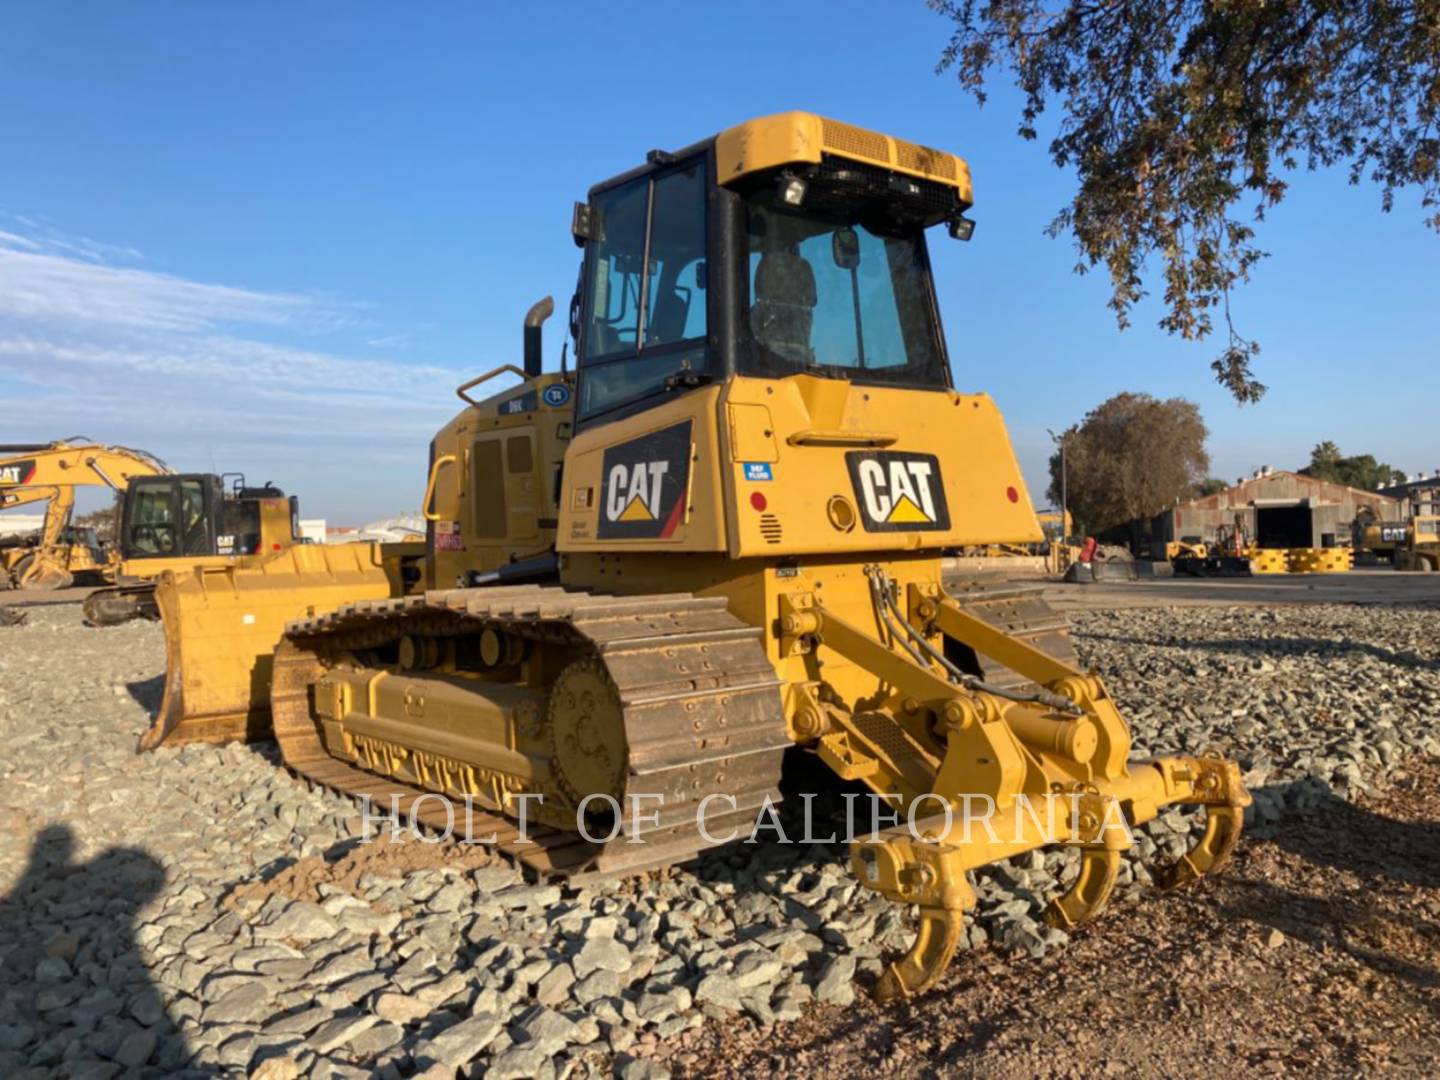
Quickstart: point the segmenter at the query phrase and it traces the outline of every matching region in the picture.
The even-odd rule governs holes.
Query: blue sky
[[[696,4],[192,4],[155,1],[141,5],[11,3],[0,9],[0,365],[0,443],[80,434],[148,448],[183,470],[242,470],[300,493],[307,513],[352,523],[417,506],[428,438],[456,409],[453,386],[483,369],[519,358],[521,316],[535,298],[553,292],[562,309],[573,287],[578,255],[567,233],[571,204],[593,182],[639,163],[650,147],[676,147],[757,114],[802,107],[962,153],[975,175],[977,234],[969,246],[931,237],[957,385],[997,397],[1036,499],[1043,499],[1048,427],[1058,430],[1120,389],[1195,399],[1209,424],[1214,472],[1231,479],[1262,464],[1296,468],[1322,438],[1413,472],[1440,468],[1440,327],[1435,319],[1440,239],[1425,230],[1413,195],[1386,216],[1372,187],[1350,188],[1339,173],[1300,176],[1259,234],[1271,254],[1235,306],[1241,330],[1263,341],[1256,374],[1271,388],[1261,405],[1238,408],[1213,381],[1208,365],[1219,343],[1183,344],[1155,328],[1158,305],[1143,304],[1127,333],[1116,331],[1102,277],[1076,277],[1071,244],[1042,232],[1071,189],[1039,145],[1015,137],[1015,95],[999,87],[982,111],[934,67],[949,26],[920,1]],[[547,341],[551,365],[561,344],[557,318]]]

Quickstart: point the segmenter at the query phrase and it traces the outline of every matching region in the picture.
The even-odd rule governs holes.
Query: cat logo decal
[[[597,532],[598,539],[666,539],[672,537],[684,517],[691,453],[691,421],[682,423],[606,449],[603,455],[599,526]]]
[[[865,530],[872,532],[936,530],[945,531],[951,527],[938,458],[931,454],[873,451],[852,451],[845,456]]]

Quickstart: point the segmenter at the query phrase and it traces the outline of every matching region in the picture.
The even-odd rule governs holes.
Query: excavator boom
[[[78,571],[100,572],[104,567],[94,562],[87,547],[63,543],[62,535],[71,518],[77,487],[105,487],[121,492],[132,479],[169,473],[167,465],[146,451],[76,439],[42,444],[0,446],[0,509],[43,500],[48,504],[37,544],[5,566],[12,586],[24,589],[51,589],[69,587]]]

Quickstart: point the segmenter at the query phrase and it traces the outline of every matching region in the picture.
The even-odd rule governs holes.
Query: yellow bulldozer
[[[1130,732],[1099,677],[1078,668],[1063,621],[1037,597],[943,578],[945,549],[1043,539],[998,409],[987,395],[954,388],[927,251],[927,229],[971,237],[969,166],[952,154],[800,111],[750,121],[682,149],[650,151],[643,165],[594,187],[576,208],[571,232],[585,253],[569,319],[577,370],[541,373],[540,336],[549,298],[526,317],[524,369],[504,366],[458,388],[466,406],[431,442],[424,507],[428,534],[420,564],[377,545],[293,549],[253,565],[167,575],[157,594],[167,632],[167,699],[141,744],[272,735],[296,773],[442,825],[459,818],[524,863],[549,874],[622,874],[684,861],[732,836],[777,797],[783,755],[805,751],[891,806],[899,823],[854,842],[851,863],[860,883],[920,912],[916,942],[876,985],[879,998],[905,997],[931,986],[949,964],[974,896],[968,870],[1054,843],[1080,849],[1080,873],[1047,915],[1067,928],[1095,914],[1107,901],[1132,829],[1175,803],[1206,808],[1205,832],[1167,877],[1179,885],[1217,868],[1236,845],[1248,799],[1235,764],[1211,755],[1130,761]],[[476,389],[505,371],[522,383],[482,398]],[[1036,809],[1059,801],[1068,809],[1048,821]]]
[[[39,502],[46,503],[42,528],[33,540],[0,548],[0,575],[13,588],[51,590],[78,584],[100,585],[83,600],[84,616],[91,625],[110,625],[137,617],[159,617],[153,597],[156,582],[163,573],[201,565],[226,566],[241,558],[280,552],[298,541],[298,502],[273,485],[248,486],[242,474],[176,474],[149,452],[73,438],[46,444],[0,446],[0,508],[6,509]],[[70,524],[78,487],[110,487],[120,498],[116,542],[107,548],[98,541],[95,531]]]

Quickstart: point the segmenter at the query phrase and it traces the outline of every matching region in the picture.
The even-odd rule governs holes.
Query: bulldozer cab
[[[125,492],[118,543],[124,561],[195,557],[252,555],[277,551],[297,541],[298,500],[269,485],[258,488],[246,487],[242,476],[227,491],[224,478],[211,474],[183,474],[134,479]]]
[[[574,233],[586,249],[582,280],[570,314],[580,362],[578,417],[581,426],[606,422],[644,410],[688,390],[736,375],[777,378],[804,373],[877,385],[947,389],[950,381],[925,241],[926,228],[948,221],[956,233],[968,236],[969,176],[957,157],[797,112],[750,122],[675,154],[653,150],[646,166],[591,188],[587,202],[577,205]]]
[[[574,441],[566,458],[556,544],[563,556],[626,550],[773,557],[1037,542],[1042,538],[1000,416],[988,396],[955,393],[940,322],[925,234],[939,224],[963,240],[972,232],[969,167],[953,155],[806,113],[787,113],[748,122],[678,152],[651,151],[645,166],[595,186],[575,212],[573,233],[586,252],[570,319],[579,361]],[[616,588],[615,564],[570,557],[567,580]],[[964,502],[964,520],[948,509]]]

